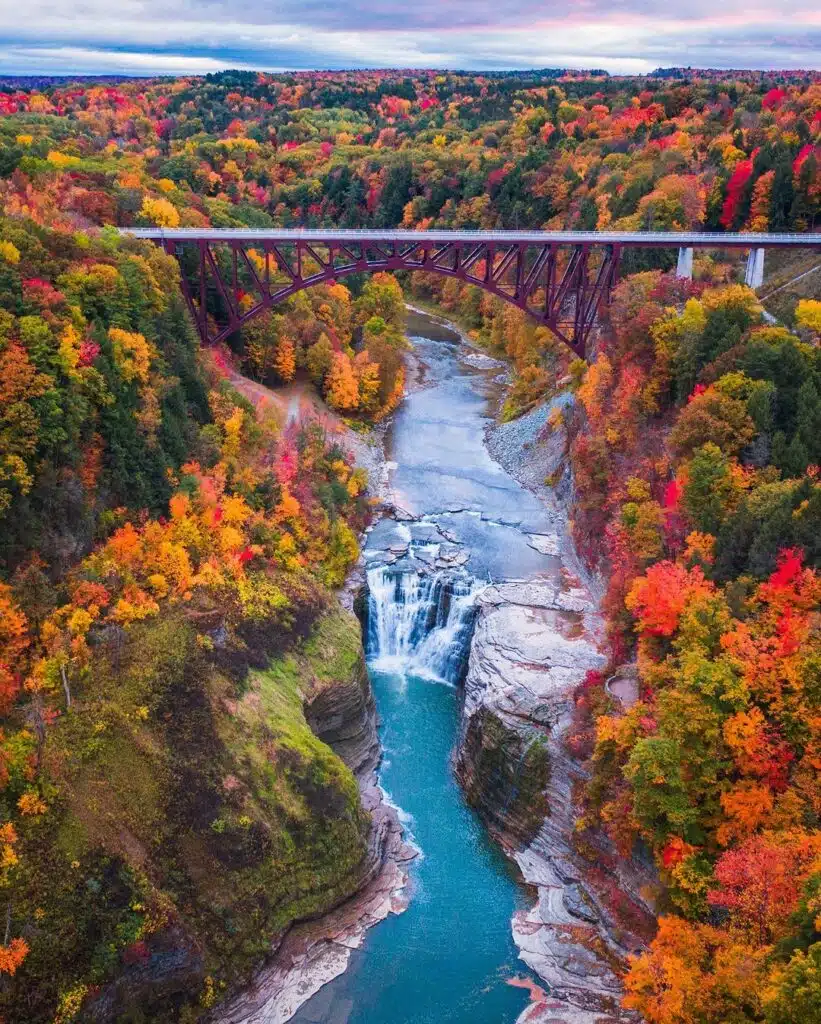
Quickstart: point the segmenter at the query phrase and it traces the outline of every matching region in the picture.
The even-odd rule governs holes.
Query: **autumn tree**
[[[624,1007],[637,1011],[648,1024],[726,1024],[730,1021],[751,1024],[760,1019],[760,997],[758,991],[762,954],[753,947],[739,943],[723,929],[701,924],[691,925],[675,917],[660,917],[658,933],[647,952],[634,959],[625,980]]]
[[[284,327],[284,316],[265,311],[252,319],[242,329],[245,358],[254,377],[260,381],[265,381],[275,366],[279,343]]]
[[[821,335],[821,302],[810,299],[803,299],[798,302],[796,309],[796,320],[798,324],[817,335]]]
[[[295,347],[293,341],[286,337],[281,337],[277,343],[274,361],[274,368],[280,379],[287,383],[294,379],[296,369],[296,358]]]
[[[359,404],[359,386],[353,364],[349,356],[342,352],[338,352],[333,355],[330,369],[325,380],[325,384],[328,402],[334,408],[340,411],[349,412],[356,410]]]
[[[691,455],[704,445],[713,444],[721,451],[731,455],[736,454],[754,438],[755,426],[747,410],[746,403],[721,392],[714,386],[693,395],[687,406],[683,410],[670,434],[670,445],[678,455]]]

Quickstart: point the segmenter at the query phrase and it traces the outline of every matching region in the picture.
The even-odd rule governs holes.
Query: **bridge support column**
[[[693,256],[694,252],[693,248],[679,248],[676,272],[676,278],[683,279],[692,280],[693,272]]]
[[[745,282],[747,286],[753,289],[759,288],[763,285],[764,275],[765,248],[750,249],[747,263],[745,277]]]

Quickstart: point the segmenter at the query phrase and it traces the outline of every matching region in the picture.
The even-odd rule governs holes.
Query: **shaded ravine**
[[[518,882],[514,868],[467,805],[453,774],[452,760],[460,729],[460,682],[470,633],[472,593],[491,582],[530,578],[557,584],[562,566],[548,539],[552,535],[550,514],[537,498],[511,478],[488,454],[483,437],[490,402],[496,397],[498,368],[477,369],[464,359],[458,336],[429,317],[409,314],[408,332],[424,368],[424,383],[407,397],[387,434],[391,501],[403,513],[380,521],[369,535],[364,552],[369,585],[366,645],[384,752],[379,780],[404,817],[409,836],[422,852],[410,869],[410,903],[406,913],[388,918],[368,933],[361,949],[352,952],[348,970],[323,988],[291,1018],[299,1024],[392,1024],[514,1022],[527,1004],[527,993],[509,982],[526,974],[511,934],[511,916],[533,903],[533,893]]]

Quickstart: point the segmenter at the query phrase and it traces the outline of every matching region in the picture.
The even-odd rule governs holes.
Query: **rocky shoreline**
[[[481,595],[465,685],[464,738],[457,757],[457,771],[492,830],[539,896],[533,908],[513,916],[513,935],[522,959],[547,985],[548,993],[532,989],[532,1001],[516,1024],[624,1024],[638,1019],[620,1008],[620,974],[627,956],[641,948],[654,926],[653,908],[644,895],[657,883],[652,865],[623,860],[603,835],[584,833],[584,852],[576,831],[576,789],[585,779],[585,767],[568,752],[564,740],[573,709],[573,691],[589,669],[601,669],[605,660],[597,648],[602,629],[596,606],[604,584],[583,571],[569,535],[567,510],[572,500],[572,479],[566,463],[567,442],[563,427],[546,427],[554,409],[565,407],[573,398],[562,394],[512,423],[490,426],[486,435],[489,452],[511,475],[546,502],[557,529],[554,548],[562,560],[560,587],[530,580],[493,587]],[[493,778],[477,786],[474,723],[495,718],[505,726],[494,735],[481,728],[483,751],[502,735],[509,747],[507,763],[522,763],[522,744],[540,743],[544,749],[546,814],[522,844],[514,778],[504,806],[514,811],[500,816]]]
[[[317,694],[307,693],[304,698],[305,717],[314,733],[334,750],[358,777],[362,804],[371,817],[368,849],[359,890],[352,896],[316,920],[303,921],[292,926],[252,981],[210,1016],[213,1024],[283,1024],[324,985],[345,971],[352,951],[362,946],[367,930],[393,913],[400,913],[408,906],[404,891],[408,879],[407,866],[418,852],[403,841],[403,829],[396,809],[387,801],[375,774],[382,753],[377,734],[377,716],[363,655],[353,677],[322,688]]]
[[[565,572],[560,587],[544,581],[510,582],[489,587],[481,595],[465,685],[462,739],[455,769],[470,802],[538,895],[532,910],[516,913],[511,928],[523,961],[548,985],[549,995],[535,990],[534,1001],[519,1018],[519,1024],[620,1024],[637,1018],[620,1010],[620,968],[626,956],[643,945],[641,936],[652,917],[639,891],[649,881],[636,866],[622,863],[601,836],[593,864],[579,853],[574,840],[574,788],[583,778],[583,768],[567,753],[562,739],[573,709],[572,690],[588,670],[601,668],[604,661],[594,642],[597,628],[595,606],[581,583]],[[618,915],[610,904],[617,889],[620,897]]]
[[[408,907],[404,891],[408,879],[406,865],[418,854],[403,841],[403,830],[395,809],[386,801],[372,774],[362,789],[363,806],[371,813],[373,822],[369,850],[371,867],[363,887],[352,897],[316,921],[301,922],[289,930],[269,960],[250,983],[235,998],[223,1005],[211,1019],[219,1024],[284,1024],[321,988],[346,970],[352,951],[362,946],[367,930],[393,913],[401,913]]]
[[[564,391],[514,420],[491,425],[486,431],[485,439],[489,453],[510,475],[539,498],[549,511],[556,525],[558,552],[564,565],[581,580],[595,603],[600,603],[606,588],[605,581],[597,574],[589,571],[578,556],[570,534],[569,514],[574,498],[574,486],[568,458],[569,441],[564,421],[575,401],[572,393]]]

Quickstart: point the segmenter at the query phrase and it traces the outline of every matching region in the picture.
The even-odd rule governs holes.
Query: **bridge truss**
[[[519,308],[556,335],[581,357],[585,356],[590,335],[616,281],[621,255],[626,247],[680,248],[679,266],[692,264],[692,248],[745,248],[762,272],[764,247],[796,247],[821,249],[821,235],[795,235],[623,232],[438,232],[313,229],[277,230],[231,229],[131,229],[122,232],[152,239],[180,261],[182,291],[203,343],[213,345],[235,332],[254,317],[304,289],[355,274],[382,271],[418,271],[441,274],[478,287]]]
[[[525,311],[582,356],[600,306],[616,280],[620,248],[613,244],[571,246],[549,243],[440,242],[406,243],[386,238],[373,243],[361,241],[253,241],[201,238],[192,242],[164,239],[160,244],[180,261],[182,289],[203,344],[215,344],[241,328],[243,324],[297,292],[321,283],[332,283],[354,273],[385,271],[418,271],[441,274],[477,286]]]

